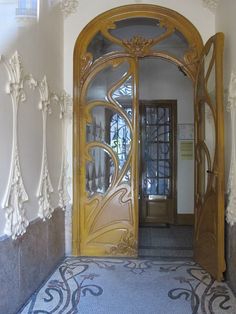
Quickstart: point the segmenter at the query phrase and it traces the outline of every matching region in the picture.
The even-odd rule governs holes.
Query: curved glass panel
[[[118,157],[119,163],[119,168],[122,169],[124,165],[127,160],[129,152],[130,152],[131,140],[131,132],[129,128],[123,118],[121,118],[118,114],[114,114],[111,118],[110,123],[110,145],[115,152]]]
[[[132,106],[133,94],[133,80],[132,76],[131,76],[127,78],[127,80],[117,87],[112,94],[112,98],[116,100],[120,105],[125,104],[126,107],[130,107]]]
[[[152,48],[153,51],[158,51],[167,52],[172,55],[178,58],[183,59],[183,58],[185,54],[188,50],[189,49],[189,45],[187,41],[183,35],[180,32],[176,31],[174,33],[165,39],[161,41],[156,45],[155,44]]]
[[[91,110],[92,122],[93,123],[88,123],[86,126],[86,138],[87,142],[91,142],[95,141],[100,142],[107,142],[106,139],[106,133],[105,131],[107,127],[108,127],[107,122],[108,117],[107,110],[104,106],[96,106]]]
[[[209,51],[204,57],[204,72],[206,83],[207,92],[210,98],[212,106],[213,104],[214,106],[216,102],[215,91],[215,66],[214,49],[214,45],[211,45],[211,47]]]
[[[139,17],[141,18],[131,18],[115,22],[116,29],[107,29],[108,34],[112,37],[108,39],[99,31],[92,40],[88,47],[87,51],[91,53],[95,60],[111,52],[120,52],[126,50],[123,44],[125,42],[135,46],[136,45],[140,45],[140,47],[148,41],[150,51],[166,52],[178,58],[182,59],[189,48],[189,45],[185,37],[180,32],[176,30],[171,34],[157,44],[154,43],[157,40],[168,32],[168,28],[164,25],[161,25],[160,21],[156,19]],[[118,43],[114,42],[118,40]]]
[[[130,184],[131,178],[131,171],[129,166],[128,169],[124,176],[123,177],[121,181],[121,182]]]
[[[110,33],[115,37],[120,39],[121,40],[129,40],[135,36],[139,36],[147,39],[151,39],[155,37],[159,36],[166,32],[166,28],[164,27],[160,27],[160,23],[158,20],[149,18],[129,18],[131,19],[127,19],[116,22],[116,29],[112,30],[110,30]]]
[[[131,131],[125,120],[121,115],[110,109],[103,106],[95,106],[91,111],[92,120],[93,122],[87,125],[87,130],[86,135],[87,143],[95,141],[104,143],[108,145],[112,148],[116,155],[118,159],[119,165],[119,169],[122,169],[128,157],[130,151],[131,143]],[[126,111],[130,112],[132,109],[127,107]]]
[[[106,38],[104,36],[101,32],[98,32],[92,40],[89,45],[87,49],[87,52],[91,53],[93,56],[94,61],[108,53],[116,51],[123,51],[124,49],[123,47],[112,42]]]
[[[215,154],[216,137],[215,130],[215,124],[214,119],[211,108],[206,104],[205,104],[202,109],[204,111],[205,121],[205,142],[207,146],[210,155],[211,161],[211,166],[213,166],[213,165]],[[207,169],[210,170],[212,169]]]
[[[197,190],[199,194],[202,204],[204,201],[205,194],[207,190],[207,185],[208,175],[207,171],[208,167],[208,163],[206,154],[205,150],[201,147],[199,148],[198,148],[196,156],[197,156],[198,169],[197,184]]]
[[[107,66],[97,73],[91,80],[87,90],[87,95],[86,99],[88,102],[91,101],[100,100],[107,101],[108,99],[108,94],[110,90],[114,87],[127,75],[129,70],[129,66],[128,62],[124,62],[119,65],[114,67],[111,65]],[[131,98],[132,94],[130,95],[126,95],[126,99],[127,97]],[[115,90],[119,90],[119,86],[118,85]]]
[[[98,193],[102,194],[106,193],[107,190],[112,182],[112,178],[114,174],[114,163],[110,155],[100,147],[94,147],[90,149],[90,155],[93,161],[87,162],[86,169],[86,190],[89,197],[91,197]]]

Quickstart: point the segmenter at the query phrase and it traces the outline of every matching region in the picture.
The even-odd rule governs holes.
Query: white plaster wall
[[[160,59],[148,58],[140,60],[140,90],[139,95],[140,99],[149,100],[177,99],[177,124],[194,124],[193,99],[193,88],[191,80],[183,75],[174,64]],[[180,141],[177,140],[178,158],[177,163],[177,212],[180,214],[189,213],[193,213],[194,205],[194,160],[182,160],[180,156]]]
[[[236,8],[236,0],[221,0],[217,8],[216,15],[216,32],[223,32],[225,35],[224,63],[224,87],[226,91],[229,86],[231,72],[236,73],[236,39],[235,32],[236,22],[235,18]],[[229,170],[231,153],[231,126],[230,113],[225,111],[225,154],[226,176],[226,185],[227,183],[228,176]],[[227,102],[227,99],[224,100]],[[226,94],[227,97],[227,91]]]
[[[17,49],[22,59],[23,70],[25,74],[32,74],[37,81],[41,81],[44,75],[46,75],[50,92],[60,93],[63,89],[63,20],[62,15],[58,7],[51,8],[46,0],[40,1],[40,13],[38,22],[20,27],[15,18],[15,10],[17,5],[17,1],[0,1],[0,55],[3,55],[8,60]],[[38,87],[34,91],[25,86],[27,99],[25,103],[20,104],[18,118],[18,133],[19,153],[23,180],[29,199],[25,204],[27,220],[31,221],[37,218],[38,214],[38,201],[36,195],[40,175],[41,165],[43,136],[42,121],[42,113],[38,107],[40,99]],[[2,200],[6,189],[9,173],[12,139],[12,105],[10,96],[5,94],[5,86],[9,79],[3,66],[0,61],[0,146],[1,150],[0,157],[0,235],[2,235],[5,223],[5,209],[2,208]],[[61,164],[61,150],[62,146],[61,137],[61,121],[59,117],[60,109],[58,105],[52,104],[52,113],[48,118],[47,141],[49,171],[54,191],[51,198],[53,207],[58,207],[58,186]]]

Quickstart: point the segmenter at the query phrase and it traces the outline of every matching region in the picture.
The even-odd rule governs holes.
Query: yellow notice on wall
[[[193,160],[193,153],[194,155],[193,148],[193,141],[181,141],[180,144],[180,155],[182,160]]]

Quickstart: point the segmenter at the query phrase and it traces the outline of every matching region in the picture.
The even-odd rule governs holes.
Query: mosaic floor
[[[179,260],[183,258],[193,258],[193,226],[173,226],[171,225],[167,227],[143,227],[139,228],[139,255],[144,258],[151,257],[167,257],[165,258],[173,257],[177,257]]]
[[[236,314],[236,300],[231,291],[226,284],[214,281],[202,268],[192,261],[163,261],[152,259],[122,259],[66,258],[39,291],[32,296],[26,305],[19,313],[23,314],[30,313],[39,313],[73,314],[77,313],[116,314],[202,314],[225,314]]]

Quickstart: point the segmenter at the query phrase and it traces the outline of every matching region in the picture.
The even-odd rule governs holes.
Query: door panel
[[[195,260],[215,278],[221,280],[225,271],[224,248],[224,122],[223,99],[223,64],[222,66],[224,35],[220,33],[210,38],[205,47],[199,65],[198,74],[195,89],[195,116],[196,138],[196,154],[195,217],[194,254]]]
[[[137,121],[138,112],[136,92],[136,80],[137,72],[136,61],[131,58],[121,57],[108,60],[104,59],[93,67],[81,87],[80,110],[80,147],[79,164],[80,172],[79,179],[80,185],[79,189],[80,201],[80,254],[96,256],[137,256],[138,217],[137,194]]]
[[[176,110],[177,105],[176,101],[166,101],[141,101],[141,150],[140,167],[142,170],[140,180],[140,210],[141,214],[140,221],[141,226],[154,226],[160,224],[174,223],[176,208],[176,127],[176,121],[177,117]]]

